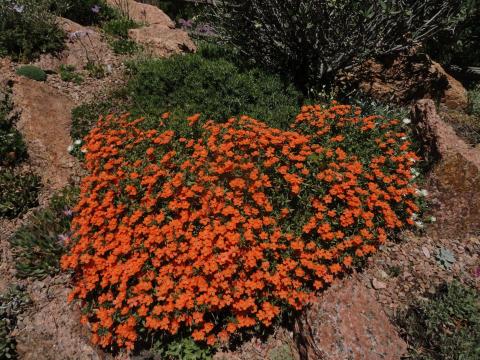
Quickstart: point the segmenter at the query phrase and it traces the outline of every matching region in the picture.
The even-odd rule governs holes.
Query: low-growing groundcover
[[[289,130],[279,130],[246,116],[233,118],[223,123],[208,122],[199,113],[186,119],[190,126],[178,127],[166,113],[155,124],[139,119],[133,121],[126,115],[121,117],[109,116],[101,120],[85,139],[86,165],[89,175],[84,178],[72,225],[74,245],[61,261],[63,269],[73,271],[74,288],[69,298],[82,300],[84,314],[82,322],[91,324],[93,342],[107,348],[133,348],[149,334],[162,338],[182,334],[191,336],[195,341],[211,345],[224,343],[237,334],[267,328],[283,316],[303,308],[316,293],[376,251],[389,234],[413,222],[412,214],[418,211],[412,165],[419,159],[410,149],[410,142],[401,122],[376,116],[362,116],[360,108],[334,104],[330,107],[304,106]]]
[[[402,329],[402,333],[410,345],[412,358],[429,360],[480,359],[480,298],[475,290],[455,281],[441,285],[436,293],[428,299],[416,302],[409,309],[399,316],[398,322]]]
[[[78,197],[78,189],[74,187],[68,186],[59,193],[53,196],[48,207],[35,211],[29,217],[28,222],[20,227],[10,239],[13,254],[15,258],[16,276],[20,278],[37,278],[41,279],[49,275],[53,275],[60,270],[59,262],[60,258],[65,252],[69,244],[70,238],[70,225],[73,214],[72,209]]]
[[[157,117],[168,110],[174,118],[182,119],[194,113],[198,112],[217,121],[225,121],[231,116],[248,114],[250,116],[261,119],[269,125],[277,127],[286,127],[298,110],[301,99],[300,93],[291,86],[286,86],[278,76],[272,75],[258,69],[241,70],[236,64],[223,58],[205,58],[203,48],[200,54],[182,55],[160,60],[149,60],[130,64],[132,76],[128,86],[130,97],[137,108],[141,110],[141,114],[149,114]]]
[[[14,171],[11,169],[0,169],[0,218],[3,217],[12,219],[24,213],[29,209],[38,205],[38,193],[41,186],[41,182],[39,177],[32,173],[22,173]]]

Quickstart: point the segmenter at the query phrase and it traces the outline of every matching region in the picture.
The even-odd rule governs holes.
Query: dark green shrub
[[[434,296],[428,300],[418,302],[409,308],[399,319],[399,324],[402,328],[405,337],[411,347],[413,358],[418,359],[438,360],[475,359],[480,359],[480,299],[475,290],[467,288],[456,282],[442,285]]]
[[[70,224],[72,215],[72,207],[74,206],[78,196],[77,188],[67,187],[60,193],[54,196],[50,203],[49,207],[34,212],[29,218],[28,223],[22,226],[13,236],[10,240],[13,249],[16,262],[17,276],[21,278],[42,278],[46,276],[55,274],[59,269],[59,260],[68,245],[70,233]]]
[[[60,67],[59,71],[62,81],[71,82],[75,82],[73,83],[79,84],[83,82],[83,78],[81,74],[75,72],[75,67],[71,65],[63,65],[63,63]]]
[[[27,149],[22,137],[22,136],[18,130],[14,128],[8,130],[4,130],[0,128],[0,166],[10,166],[22,161],[27,158]]]
[[[35,66],[31,65],[24,65],[26,66],[19,67],[16,71],[17,74],[28,78],[33,80],[40,81],[46,81],[47,77],[47,74],[41,69]]]
[[[5,294],[0,295],[0,359],[15,359],[17,358],[15,338],[10,334],[14,329],[16,325],[18,315],[23,311],[30,301],[24,290],[18,287],[9,289]]]
[[[287,86],[276,76],[270,75],[258,69],[242,71],[232,63],[222,59],[207,60],[199,55],[175,56],[165,60],[150,60],[131,65],[133,74],[129,87],[130,95],[134,104],[141,113],[158,117],[164,112],[171,112],[174,117],[184,118],[198,112],[219,121],[224,121],[232,116],[244,114],[263,119],[267,124],[278,127],[286,127],[299,109],[300,95],[293,87]]]
[[[126,39],[118,39],[114,40],[110,43],[114,53],[119,54],[133,54],[138,51],[139,47],[135,41]]]
[[[19,131],[15,128],[13,123],[16,118],[15,116],[10,116],[12,109],[12,105],[10,101],[10,94],[7,92],[0,92],[1,99],[0,102],[0,166],[11,166],[27,158],[27,148]]]
[[[14,218],[22,214],[29,209],[38,205],[38,193],[40,186],[40,178],[34,174],[28,173],[22,173],[18,174],[6,169],[0,169],[0,217]]]
[[[461,67],[474,66],[480,66],[480,1],[476,0],[462,0],[462,7],[461,12],[450,20],[455,26],[450,30],[444,30],[439,33],[427,43],[427,50],[432,57],[443,64],[452,65],[456,65]]]
[[[59,27],[53,14],[48,12],[48,1],[28,0],[2,0],[0,3],[0,57],[5,56],[10,56],[16,60],[26,61],[34,59],[45,53],[54,53],[63,49],[65,34]]]
[[[113,19],[104,23],[103,23],[102,27],[105,32],[110,35],[121,38],[126,39],[128,38],[128,30],[140,26],[136,22],[128,18],[124,17]]]
[[[217,0],[214,7],[216,29],[224,39],[240,49],[244,57],[280,74],[287,76],[305,91],[330,83],[339,71],[377,55],[386,54],[403,49],[432,35],[444,25],[444,18],[456,10],[460,0],[339,0],[298,0],[288,1],[268,0]]]
[[[52,6],[53,10],[59,12],[61,16],[83,25],[96,25],[102,22],[110,20],[118,16],[117,11],[107,4],[106,0],[66,0],[68,1],[55,0],[55,4]]]

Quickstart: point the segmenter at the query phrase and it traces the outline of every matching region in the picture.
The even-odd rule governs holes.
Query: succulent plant
[[[451,251],[447,249],[442,247],[442,249],[441,247],[436,255],[436,259],[439,264],[444,268],[448,270],[452,267],[456,260],[454,255]]]

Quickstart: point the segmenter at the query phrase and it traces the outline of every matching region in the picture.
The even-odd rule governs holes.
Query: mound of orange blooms
[[[330,107],[304,106],[289,132],[275,129],[249,117],[233,118],[222,124],[200,121],[200,114],[189,117],[188,122],[197,135],[190,137],[181,137],[168,127],[168,115],[156,129],[142,129],[142,118],[131,122],[127,116],[102,118],[85,140],[87,177],[82,181],[81,194],[73,224],[75,242],[68,254],[62,258],[62,268],[73,270],[75,287],[69,299],[82,299],[85,311],[83,321],[91,324],[93,342],[101,345],[133,348],[142,330],[173,334],[187,330],[195,340],[212,344],[225,341],[236,331],[260,325],[269,326],[286,309],[301,309],[314,294],[350,268],[362,257],[374,253],[392,231],[412,222],[411,215],[417,210],[411,166],[417,159],[398,121],[374,116],[362,117],[359,108],[335,104]]]

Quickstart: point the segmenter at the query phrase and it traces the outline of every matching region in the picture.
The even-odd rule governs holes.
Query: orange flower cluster
[[[274,129],[246,116],[220,124],[209,121],[202,124],[198,113],[187,120],[202,135],[196,138],[178,137],[172,130],[141,129],[142,119],[129,121],[127,116],[102,118],[85,140],[87,177],[83,180],[80,199],[73,224],[76,241],[69,254],[62,258],[62,268],[74,270],[75,287],[69,299],[80,298],[86,307],[84,321],[91,324],[94,344],[133,348],[141,330],[156,331],[175,334],[181,330],[190,332],[194,340],[212,344],[226,341],[233,332],[259,325],[269,326],[286,309],[301,309],[315,293],[353,266],[358,259],[374,252],[386,240],[388,233],[411,221],[411,214],[417,210],[410,166],[418,158],[411,152],[397,121],[390,121],[377,117],[361,117],[360,110],[349,106],[335,105],[329,108],[314,106],[304,107],[289,131]],[[168,124],[167,114],[162,120]]]

